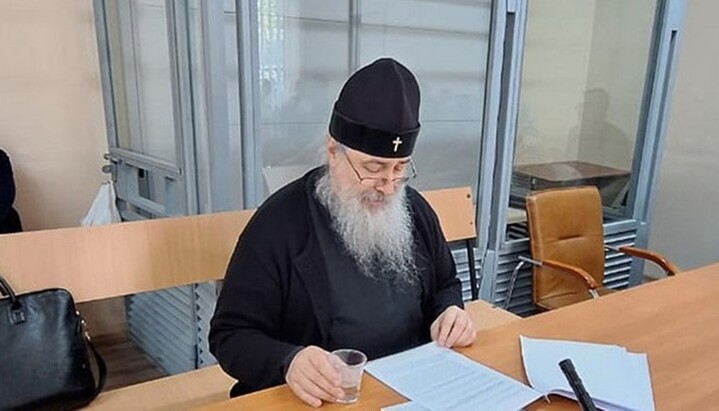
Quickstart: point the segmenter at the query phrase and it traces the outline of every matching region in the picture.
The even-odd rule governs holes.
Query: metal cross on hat
[[[397,152],[399,145],[403,143],[399,136],[397,136],[395,140],[392,142],[394,145],[394,152]]]

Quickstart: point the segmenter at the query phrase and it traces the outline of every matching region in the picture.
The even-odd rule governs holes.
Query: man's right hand
[[[330,362],[328,352],[316,346],[308,346],[297,353],[292,360],[285,376],[285,380],[296,396],[313,407],[318,407],[322,405],[322,401],[335,402],[337,398],[341,398],[344,394],[341,388],[341,377],[339,373]]]

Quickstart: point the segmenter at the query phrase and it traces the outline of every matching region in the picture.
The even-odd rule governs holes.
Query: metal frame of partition
[[[646,93],[644,97],[645,115],[642,121],[637,145],[642,148],[641,164],[635,164],[633,171],[639,173],[634,194],[630,190],[630,203],[633,207],[634,219],[639,222],[637,241],[638,247],[646,247],[649,239],[649,233],[659,166],[665,142],[670,95],[674,84],[678,39],[681,32],[686,6],[685,0],[664,0],[656,12],[659,23],[654,39],[650,64],[651,74],[647,76]],[[639,284],[645,263],[637,258],[632,267],[633,277],[630,284]]]
[[[257,15],[258,11],[256,2],[252,1],[236,0],[237,34],[240,104],[240,116],[241,122],[240,131],[242,146],[242,168],[244,208],[253,208],[258,206],[262,200],[264,191],[262,175],[262,147],[257,127],[259,122],[258,115],[255,109],[255,97],[259,95],[259,84],[256,77],[259,70],[259,56]]]
[[[195,162],[195,146],[194,119],[192,98],[189,29],[189,12],[187,0],[166,0],[166,8],[168,15],[168,39],[169,39],[173,102],[173,116],[175,124],[175,134],[179,136],[181,147],[177,147],[178,153],[178,161],[184,177],[183,181],[187,200],[187,214],[194,214],[198,212],[196,167]]]
[[[201,94],[195,97],[204,100],[204,116],[206,120],[205,129],[205,138],[196,140],[197,160],[199,211],[203,213],[234,210],[241,207],[241,180],[228,179],[228,176],[239,175],[240,163],[235,164],[231,147],[229,121],[227,79],[225,48],[225,34],[224,3],[216,1],[198,1],[199,20],[201,27],[201,49],[195,54],[203,68],[202,82],[204,86]]]
[[[487,99],[482,147],[482,161],[491,163],[491,176],[487,172],[489,164],[481,164],[477,214],[480,253],[483,254],[480,294],[482,299],[499,304],[507,304],[513,311],[525,314],[531,313],[531,298],[526,291],[531,284],[530,270],[519,270],[519,276],[514,279],[525,291],[515,296],[519,301],[505,301],[512,270],[516,265],[519,255],[529,255],[528,239],[508,241],[504,236],[515,143],[519,86],[528,0],[501,0],[496,2],[493,14],[490,68],[488,72]],[[673,82],[677,40],[681,29],[685,6],[685,0],[659,0],[648,69],[640,128],[636,145],[629,205],[630,216],[622,220],[605,224],[605,244],[629,243],[646,248],[653,196],[660,156],[664,142],[668,104]],[[636,285],[641,281],[643,262],[611,254],[607,255],[605,268],[607,275],[605,285],[618,288]]]
[[[348,23],[349,27],[348,64],[348,72],[352,73],[359,68],[360,35],[361,18],[360,1],[362,0],[349,0],[349,18]]]
[[[503,242],[504,221],[506,221],[506,204],[500,199],[509,198],[509,179],[514,151],[514,136],[516,124],[524,33],[526,14],[526,1],[518,1],[499,1],[495,3],[492,21],[492,41],[490,47],[490,66],[488,72],[488,98],[485,111],[485,124],[483,132],[483,167],[487,169],[492,166],[491,172],[488,170],[480,175],[480,185],[477,190],[482,200],[479,204],[477,218],[480,229],[479,237],[482,241],[480,247],[483,256],[480,292],[480,298],[491,302],[495,292],[497,253]]]
[[[167,34],[168,38],[173,107],[173,125],[176,137],[175,144],[176,163],[139,152],[119,147],[118,121],[115,109],[116,91],[113,87],[109,35],[107,29],[106,13],[107,9],[105,0],[93,0],[101,78],[109,149],[106,157],[113,165],[112,170],[113,178],[117,183],[118,200],[128,205],[120,210],[124,219],[133,220],[148,218],[147,213],[158,217],[174,215],[195,214],[197,210],[195,163],[195,144],[194,137],[187,23],[187,0],[166,0]],[[157,189],[163,192],[164,201],[160,203],[143,196],[143,187],[139,180],[148,174],[154,176],[165,184]],[[129,123],[137,125],[140,116],[131,112],[129,116]],[[131,140],[135,141],[139,138],[136,126],[135,131],[130,133]]]

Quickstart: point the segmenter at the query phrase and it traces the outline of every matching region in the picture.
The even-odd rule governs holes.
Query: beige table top
[[[117,411],[136,410],[170,411],[187,410],[226,400],[229,391],[235,380],[228,376],[216,365],[187,372],[101,393],[85,410]]]
[[[260,409],[265,410],[314,409],[299,401],[285,384],[278,387],[268,389],[233,399],[220,402],[201,408],[205,410],[251,410]],[[349,405],[331,404],[324,404],[322,410],[378,409],[384,406],[406,402],[404,398],[369,375],[364,374],[362,384],[361,399],[358,403]],[[518,321],[520,317],[493,306],[483,301],[475,301],[467,304],[467,310],[478,330],[487,329],[514,321]]]
[[[719,403],[719,356],[714,349],[719,342],[719,263],[708,266],[600,298],[536,316],[489,330],[472,347],[460,351],[474,359],[516,379],[526,382],[520,356],[519,335],[542,338],[553,338],[623,345],[630,351],[647,353],[656,409],[667,410],[709,409]],[[556,398],[553,405],[537,404],[530,409],[577,409],[576,404]]]
[[[656,410],[709,409],[719,402],[719,355],[715,350],[719,340],[719,263],[708,266],[665,279],[554,311],[515,321],[481,331],[473,345],[458,351],[513,378],[526,382],[520,356],[519,335],[543,338],[552,338],[624,345],[629,351],[648,353]],[[204,409],[210,410],[251,409],[280,410],[305,408],[285,385],[234,399],[219,402]],[[360,402],[349,406],[326,404],[322,409],[374,409],[402,402],[403,398],[369,376],[364,377]],[[538,402],[531,406],[531,410],[545,410],[577,409],[576,403],[552,397],[552,404]]]

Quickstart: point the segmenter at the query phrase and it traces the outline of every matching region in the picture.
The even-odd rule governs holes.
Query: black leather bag
[[[77,311],[71,294],[65,289],[49,289],[16,295],[4,278],[0,276],[0,323],[0,410],[66,410],[79,408],[91,402],[101,391],[105,381],[106,369],[105,363],[92,344],[84,326],[84,322]],[[88,346],[95,357],[99,375],[96,383],[88,356]]]

